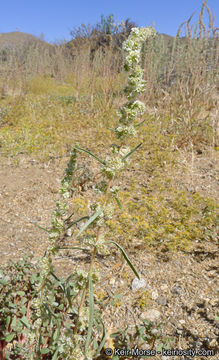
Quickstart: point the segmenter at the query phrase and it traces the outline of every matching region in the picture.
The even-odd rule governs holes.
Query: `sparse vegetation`
[[[133,36],[135,24],[128,19],[123,23],[116,24],[112,14],[93,27],[83,25],[72,31],[73,40],[69,44],[51,45],[27,37],[20,47],[13,39],[13,46],[0,47],[0,155],[15,158],[21,153],[33,156],[43,162],[71,151],[71,156],[59,190],[61,198],[52,215],[52,224],[50,230],[44,229],[49,235],[50,244],[42,260],[29,258],[16,263],[10,263],[0,270],[0,359],[115,359],[120,357],[106,357],[105,348],[145,346],[151,349],[167,348],[177,343],[161,331],[164,324],[144,320],[136,325],[134,329],[117,329],[107,331],[100,315],[109,302],[117,309],[124,302],[122,294],[107,295],[97,286],[100,279],[99,269],[94,269],[95,257],[105,258],[111,251],[110,242],[117,247],[135,275],[140,276],[125,252],[138,246],[141,250],[150,249],[162,253],[194,250],[197,243],[216,243],[218,206],[216,200],[195,190],[192,168],[192,189],[178,186],[175,175],[178,171],[185,175],[188,169],[179,160],[180,154],[194,154],[211,151],[216,159],[219,143],[218,123],[219,57],[219,36],[206,0],[202,6],[198,24],[191,25],[192,17],[181,26],[175,38],[159,34],[147,36],[141,56],[130,58],[126,49],[126,61],[121,50],[121,43]],[[56,275],[53,266],[54,255],[65,250],[71,257],[71,251],[78,248],[91,256],[89,269],[76,269],[64,279]],[[151,291],[142,290],[133,305],[142,311],[148,310],[153,303]],[[118,169],[127,163],[133,151],[136,160],[117,179]],[[128,145],[122,139],[134,134],[138,130],[138,146],[134,137],[130,136]],[[204,24],[203,16],[205,10],[210,18],[208,27]],[[123,65],[131,74],[128,81],[123,71]],[[135,67],[139,60],[144,70],[144,80],[139,66]],[[135,95],[140,95],[140,99],[146,106],[145,114],[142,102],[135,100]],[[66,236],[74,240],[66,245]],[[133,123],[137,113],[139,123]],[[128,101],[122,108],[126,96]],[[83,144],[72,147],[72,143]],[[137,84],[131,80],[137,77]],[[142,91],[145,84],[147,92]],[[101,169],[96,167],[101,162]],[[118,208],[114,214],[115,204]]]

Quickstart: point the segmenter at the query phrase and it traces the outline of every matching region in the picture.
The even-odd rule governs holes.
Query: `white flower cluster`
[[[155,35],[155,30],[152,28],[133,28],[127,40],[123,44],[123,48],[125,55],[125,63],[124,67],[126,71],[130,72],[128,80],[128,85],[125,87],[124,92],[129,102],[123,106],[118,112],[120,118],[119,122],[122,126],[118,126],[115,130],[118,138],[122,138],[125,136],[130,135],[135,136],[136,132],[135,127],[131,124],[137,116],[144,114],[145,110],[145,105],[141,102],[139,100],[135,100],[136,96],[142,94],[145,90],[146,83],[142,76],[144,72],[140,65],[141,55],[141,48],[147,37]]]
[[[41,270],[41,277],[45,279],[49,274],[51,270],[51,260],[49,256],[46,256],[42,258],[39,263]]]
[[[105,220],[112,219],[114,212],[114,208],[113,204],[110,203],[106,205],[104,209],[104,214]]]
[[[31,304],[34,309],[36,310],[35,314],[37,317],[38,318],[42,317],[41,316],[41,309],[42,305],[40,300],[39,298],[35,298],[32,302]],[[42,324],[40,322],[40,325],[38,320],[38,322],[39,326]],[[36,323],[35,325],[37,325]]]
[[[98,242],[96,244],[97,251],[99,255],[108,255],[110,252],[106,243],[105,242],[104,236],[102,233],[99,237]]]
[[[120,170],[124,167],[125,163],[119,156],[111,156],[113,157],[107,156],[105,162],[106,166],[105,164],[101,169],[101,170],[107,177],[107,178],[111,179],[116,173],[116,172]]]
[[[83,337],[80,335],[69,334],[69,332],[65,333],[60,336],[58,346],[59,344],[59,353],[62,354],[62,358],[68,360],[76,360],[83,359],[84,357],[83,351],[83,347],[82,345],[84,341]]]
[[[118,138],[123,138],[123,137],[128,135],[135,136],[136,134],[137,133],[135,128],[134,125],[127,126],[123,125],[120,126],[115,129],[115,133],[116,132]]]
[[[126,55],[126,63],[130,69],[131,68],[135,65],[139,63],[142,43],[146,40],[146,38],[151,36],[155,34],[155,32],[153,28],[146,27],[144,28],[132,28],[131,34],[130,34],[128,38],[123,44],[123,49]]]
[[[125,125],[130,124],[128,123],[134,120],[136,116],[143,115],[145,111],[145,105],[141,101],[137,100],[133,102],[129,102],[118,111],[117,114],[121,117],[119,121],[121,123]]]
[[[97,218],[93,221],[91,225],[96,226],[102,226],[104,223],[104,215],[102,211]],[[101,204],[99,202],[95,202],[97,203],[94,203],[89,206],[90,208],[91,213],[100,211],[102,208]]]
[[[112,186],[110,190],[110,191],[113,195],[117,196],[120,189],[119,186]]]
[[[48,253],[52,253],[54,256],[57,251],[57,239],[63,230],[64,228],[64,222],[61,218],[59,214],[59,210],[60,209],[56,210],[52,213],[52,227],[49,232],[49,235],[50,245],[48,249]]]
[[[92,235],[90,235],[86,236],[83,242],[91,248],[93,249],[94,245],[95,246],[99,255],[108,255],[109,253],[108,247],[107,246],[105,242],[105,239],[103,234],[100,234],[98,241],[96,243],[96,236]]]
[[[76,269],[74,273],[75,279],[73,289],[74,287],[74,291],[77,291],[83,289],[83,288],[86,284],[87,280],[87,273],[82,269]]]
[[[62,195],[64,199],[68,199],[70,196],[69,186],[69,182],[67,181],[63,181],[61,187],[59,189],[59,193],[62,194]]]
[[[123,146],[123,148],[122,146],[119,152],[119,153],[122,158],[126,156],[127,154],[128,156],[128,152],[129,154],[131,150],[130,149],[128,146]]]

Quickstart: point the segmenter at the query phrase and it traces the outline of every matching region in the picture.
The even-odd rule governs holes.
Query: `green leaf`
[[[135,128],[140,126],[147,120],[143,120],[143,121],[133,126],[135,127]]]
[[[87,354],[88,348],[90,341],[92,333],[93,322],[94,308],[93,288],[92,277],[92,276],[90,272],[89,275],[89,319],[88,332],[85,345],[85,354]]]
[[[118,205],[121,210],[123,209],[122,206],[122,205],[118,197],[115,197],[115,199]]]
[[[72,222],[69,224],[68,225],[67,229],[71,228],[72,226],[83,220],[88,219],[89,219],[89,216],[85,216],[77,220]]]
[[[86,252],[90,252],[90,250],[88,249],[83,248],[79,247],[71,247],[68,246],[64,247],[58,247],[58,249],[62,250],[63,249],[67,249],[80,250]]]
[[[52,272],[50,274],[55,278],[58,283],[58,284],[61,288],[63,291],[64,293],[65,291],[65,287],[61,280]]]
[[[37,276],[34,272],[31,276],[31,279],[30,280],[33,285],[37,280]]]
[[[86,230],[89,225],[103,212],[103,209],[101,209],[97,211],[94,215],[89,218],[89,219],[81,229],[78,234],[77,234],[75,238],[76,238],[85,230]]]
[[[7,284],[7,281],[3,279],[0,279],[0,284],[4,286],[5,285]]]
[[[114,241],[109,241],[109,243],[112,243],[118,247],[122,253],[123,256],[130,267],[135,274],[138,278],[139,280],[140,278],[140,277],[137,271],[129,258],[122,247],[116,242]]]
[[[11,318],[10,316],[7,316],[6,323],[6,330],[8,328],[9,324],[10,324]]]
[[[162,343],[158,345],[156,349],[157,352],[162,352],[163,347],[164,349],[164,343],[163,345]]]
[[[15,333],[11,333],[5,336],[5,341],[8,343],[10,343],[14,337],[15,335]]]
[[[20,321],[26,328],[31,329],[31,326],[28,321],[26,317],[24,315],[20,320]]]
[[[56,341],[58,339],[60,332],[58,328],[57,328],[54,333],[53,336],[53,340]]]
[[[27,310],[26,306],[22,306],[20,309],[20,311],[24,316],[26,314]]]
[[[108,127],[106,128],[111,131],[116,132],[116,130]]]
[[[21,304],[24,304],[29,300],[25,297],[23,297],[21,301]]]
[[[58,358],[59,349],[57,349],[54,354],[52,358],[52,360],[57,360]]]
[[[8,307],[12,308],[16,308],[16,304],[15,304],[11,302],[9,302],[8,305]]]
[[[42,348],[40,351],[41,354],[46,354],[50,352],[50,349],[46,348]]]
[[[31,223],[37,227],[42,230],[44,230],[44,231],[49,233],[50,231],[39,225],[34,221],[30,221],[30,223]]]
[[[14,316],[12,322],[11,323],[11,327],[13,328],[17,327],[16,326],[17,321],[16,316]]]
[[[79,147],[75,145],[74,149],[75,147],[75,149],[86,153],[90,155],[103,165],[105,165],[105,162],[100,159],[93,154],[89,151]]]
[[[105,327],[103,322],[101,318],[101,321],[103,332],[101,341],[99,346],[95,354],[95,357],[98,356],[102,349],[105,343],[107,334],[106,333]]]
[[[19,291],[16,293],[20,296],[24,296],[25,294],[25,292],[23,291]]]
[[[71,295],[69,287],[68,287],[66,291],[66,296],[69,303],[69,307],[72,308]]]
[[[121,159],[124,161],[125,160],[134,152],[143,144],[141,143],[138,145],[125,156]]]
[[[57,318],[55,314],[54,314],[46,303],[43,303],[44,308],[46,309],[49,314],[49,318],[51,322],[52,316],[56,318]]]

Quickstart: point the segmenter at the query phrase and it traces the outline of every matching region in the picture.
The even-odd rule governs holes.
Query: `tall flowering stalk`
[[[145,105],[136,98],[145,91],[145,82],[143,79],[143,70],[140,65],[141,57],[141,50],[142,46],[148,37],[155,35],[154,28],[133,28],[128,39],[124,42],[123,47],[125,58],[124,70],[129,72],[128,83],[124,90],[127,101],[118,111],[119,119],[118,126],[114,129],[110,129],[114,132],[120,143],[111,145],[111,155],[106,156],[104,161],[87,150],[83,149],[78,146],[74,146],[64,177],[61,183],[60,193],[62,197],[61,201],[57,202],[55,210],[52,215],[52,226],[49,232],[49,238],[50,244],[40,264],[41,268],[41,280],[38,287],[39,294],[34,304],[36,311],[37,320],[34,323],[36,336],[40,339],[40,328],[42,323],[42,319],[45,314],[45,307],[42,300],[46,298],[48,290],[46,286],[47,279],[53,271],[52,264],[52,257],[57,254],[62,245],[63,235],[66,230],[66,220],[68,205],[68,199],[71,194],[71,188],[73,173],[76,167],[76,152],[79,151],[85,152],[97,160],[101,165],[101,170],[103,177],[102,181],[96,184],[93,189],[101,193],[100,201],[90,204],[88,220],[81,228],[75,238],[81,238],[81,234],[86,232],[82,241],[86,246],[86,252],[89,248],[91,255],[91,260],[88,275],[81,271],[77,272],[78,280],[77,289],[80,294],[80,299],[77,314],[74,321],[73,327],[73,331],[69,332],[63,330],[59,338],[59,350],[63,358],[68,359],[80,359],[84,357],[81,349],[84,345],[85,349],[86,360],[94,358],[89,349],[91,339],[93,320],[93,283],[97,279],[96,274],[93,268],[96,255],[98,253],[103,255],[109,252],[108,246],[111,242],[119,248],[128,264],[132,269],[138,278],[139,276],[137,272],[122,247],[114,241],[105,241],[103,227],[107,219],[111,219],[114,213],[115,202],[121,207],[118,196],[119,187],[114,185],[114,180],[129,161],[129,157],[142,145],[140,144],[131,150],[128,146],[124,145],[124,138],[129,137],[136,136],[138,124],[135,124],[135,120],[145,112]],[[87,292],[89,292],[89,308],[85,303]],[[87,333],[86,339],[80,334]],[[89,228],[89,234],[85,231]]]
[[[97,229],[96,234],[93,238],[85,239],[93,247],[89,273],[89,277],[91,277],[95,257],[97,253],[104,255],[107,251],[107,241],[105,241],[102,229],[104,223],[113,216],[114,210],[113,199],[120,205],[118,197],[119,187],[112,184],[114,180],[121,170],[125,167],[129,160],[129,156],[141,146],[141,143],[131,150],[129,147],[124,145],[124,139],[128,136],[135,136],[137,131],[134,122],[137,117],[145,112],[145,105],[140,101],[135,98],[144,92],[146,83],[143,79],[143,70],[140,65],[141,55],[141,47],[148,37],[155,35],[155,30],[152,28],[133,28],[129,37],[124,43],[123,48],[125,55],[125,62],[124,67],[125,71],[129,72],[128,84],[124,90],[128,101],[123,107],[119,109],[118,114],[120,117],[118,126],[114,129],[117,139],[121,139],[120,144],[113,144],[111,147],[112,155],[106,157],[104,162],[86,150],[76,147],[77,150],[88,153],[102,164],[101,170],[105,178],[101,183],[97,185],[97,188],[104,196],[102,203],[95,203],[90,206],[90,211],[96,211],[92,215],[94,219],[91,225]],[[110,241],[120,249],[127,262],[138,277],[139,275],[122,248],[115,241]],[[87,288],[84,288],[78,314],[79,319],[84,305],[88,284],[87,282]],[[77,325],[74,331],[77,332]]]

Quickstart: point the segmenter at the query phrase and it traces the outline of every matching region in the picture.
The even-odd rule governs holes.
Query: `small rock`
[[[114,286],[115,282],[115,278],[111,278],[109,282],[110,285],[113,286]]]
[[[159,296],[156,301],[159,305],[163,305],[163,306],[167,304],[167,300],[166,297],[162,296]]]
[[[132,283],[132,284],[131,288],[133,292],[134,291],[138,289],[142,288],[146,286],[146,281],[144,279],[140,279],[140,280],[137,278],[135,278]]]
[[[155,300],[157,299],[159,295],[157,291],[156,290],[152,292],[152,299]]]
[[[162,284],[164,285],[160,285],[162,286],[160,287],[162,291],[164,291],[168,289],[168,285],[166,284]]]
[[[156,321],[161,317],[161,313],[157,310],[153,309],[150,309],[145,312],[143,312],[140,316],[141,319],[143,320],[147,320],[151,322],[155,322]]]
[[[183,291],[182,287],[180,287],[180,286],[176,284],[172,287],[171,292],[174,294],[181,295],[181,294]]]
[[[212,339],[209,344],[209,347],[212,348],[217,348],[218,344],[218,343],[216,339]]]
[[[66,235],[69,237],[73,236],[72,235],[72,230],[70,227],[68,230],[67,228]]]

